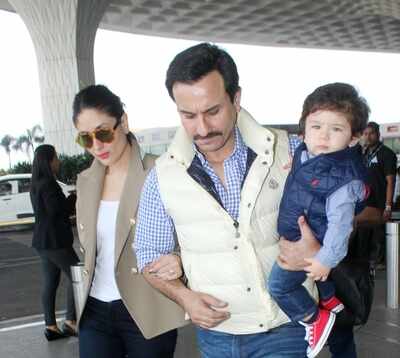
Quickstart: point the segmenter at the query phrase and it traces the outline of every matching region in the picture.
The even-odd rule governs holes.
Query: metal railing
[[[399,264],[400,248],[400,221],[391,221],[386,223],[386,273],[387,277],[386,290],[386,307],[393,309],[399,309],[399,289],[400,283],[399,278],[400,268]]]

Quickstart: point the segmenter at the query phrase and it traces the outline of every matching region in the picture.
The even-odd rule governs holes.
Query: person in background
[[[376,188],[376,193],[377,207],[382,211],[382,218],[384,222],[388,221],[391,216],[393,204],[393,199],[396,179],[397,159],[396,154],[389,148],[380,141],[380,136],[379,125],[374,122],[369,122],[363,133],[364,151],[364,160],[368,169],[368,173],[372,186]],[[372,258],[377,265],[384,265],[385,257],[385,224],[377,226],[372,232],[374,248],[374,254]]]
[[[59,170],[60,164],[55,148],[47,143],[36,148],[33,161],[30,195],[35,218],[32,246],[36,249],[41,259],[44,282],[42,293],[42,302],[45,318],[46,327],[44,333],[48,341],[76,335],[76,319],[71,278],[70,266],[75,265],[79,260],[73,248],[73,235],[69,216],[72,214],[71,208],[61,188],[55,179]],[[61,330],[56,326],[55,307],[56,294],[60,279],[61,271],[68,277],[67,286],[67,308],[66,317]]]
[[[152,164],[147,156],[142,160],[136,139],[129,129],[127,116],[120,98],[103,85],[92,85],[81,90],[75,97],[73,104],[73,122],[78,131],[77,142],[93,156],[94,160],[90,168],[79,174],[77,184],[77,203],[76,208],[79,239],[84,253],[84,300],[81,310],[78,314],[80,358],[173,358],[177,336],[176,328],[185,324],[184,313],[180,307],[149,286],[137,269],[136,258],[132,249],[136,223],[136,214],[139,197],[148,169]],[[180,260],[177,255],[172,254],[160,257],[156,275],[161,279],[176,279],[181,276]]]

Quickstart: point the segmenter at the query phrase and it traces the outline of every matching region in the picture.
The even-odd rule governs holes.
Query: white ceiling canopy
[[[400,0],[196,0],[110,0],[110,4],[104,16],[100,26],[106,29],[141,34],[219,42],[224,42],[273,46],[306,47],[328,49],[360,50],[386,52],[400,52]],[[11,10],[11,6],[4,0],[0,0],[0,8]]]

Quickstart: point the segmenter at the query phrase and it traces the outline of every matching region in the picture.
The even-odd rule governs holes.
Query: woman
[[[35,223],[32,244],[41,257],[44,280],[44,286],[42,292],[42,301],[46,327],[44,333],[46,338],[50,341],[76,334],[76,322],[70,268],[78,262],[78,258],[72,247],[73,243],[73,235],[69,217],[71,208],[61,188],[58,184],[55,177],[59,170],[60,163],[54,147],[50,145],[40,145],[35,151],[32,169],[32,176],[30,196],[35,217]],[[66,319],[61,330],[57,327],[55,315],[55,306],[56,292],[59,284],[61,271],[65,273],[68,278],[67,291],[67,308]]]
[[[79,236],[84,254],[84,284],[87,298],[79,315],[80,357],[113,358],[125,357],[132,358],[172,358],[175,348],[177,333],[175,328],[184,324],[184,315],[180,307],[157,292],[148,285],[136,268],[136,258],[132,247],[135,229],[135,218],[140,192],[147,173],[147,165],[143,164],[135,137],[129,131],[127,117],[120,98],[102,85],[92,85],[79,92],[74,99],[73,108],[73,122],[78,131],[77,142],[94,156],[94,161],[91,167],[79,175],[77,185],[77,221]],[[159,274],[166,279],[177,279],[180,275],[180,259],[174,255],[168,255],[161,258]]]

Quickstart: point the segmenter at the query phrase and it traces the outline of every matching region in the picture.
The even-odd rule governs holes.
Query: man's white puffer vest
[[[266,290],[265,281],[278,254],[278,245],[277,220],[279,205],[288,171],[282,168],[289,162],[288,149],[288,140],[286,132],[266,129],[259,125],[243,108],[239,113],[237,125],[244,141],[257,155],[249,170],[242,189],[238,225],[210,194],[205,191],[187,172],[195,154],[192,141],[186,134],[184,130],[180,128],[167,152],[155,162],[162,200],[168,213],[173,218],[178,238],[184,268],[191,290],[207,293],[227,302],[231,318],[219,325],[213,330],[234,334],[248,334],[267,331],[288,321],[287,317],[272,299]],[[309,281],[306,286],[312,287]]]

